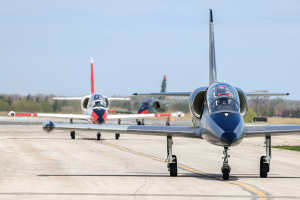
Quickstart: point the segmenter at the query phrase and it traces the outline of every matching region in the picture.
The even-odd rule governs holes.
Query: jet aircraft
[[[143,100],[139,107],[138,111],[110,111],[110,110],[107,112],[118,113],[134,113],[141,114],[158,113],[162,113],[167,111],[169,107],[167,102],[165,101],[163,96],[162,96],[157,99],[149,98]],[[167,78],[166,80],[166,75],[164,75],[163,80],[161,84],[161,92],[166,92],[166,84]],[[136,119],[137,125],[145,125],[144,119],[143,117],[141,121],[137,119],[137,121]],[[168,117],[166,123],[167,126],[171,125],[170,124],[170,117]]]
[[[20,113],[12,111],[7,114],[12,117],[17,116],[45,117],[48,118],[65,118],[70,119],[70,123],[73,123],[73,119],[78,120],[86,120],[94,124],[105,124],[108,119],[117,119],[119,126],[121,123],[121,119],[128,119],[132,118],[133,119],[142,118],[165,117],[181,117],[185,115],[181,112],[162,114],[140,114],[118,115],[108,115],[108,109],[110,105],[110,101],[115,100],[130,100],[130,98],[121,98],[107,97],[101,94],[95,93],[94,86],[93,64],[93,60],[91,56],[91,87],[90,94],[83,97],[54,97],[53,100],[81,100],[81,106],[83,114],[66,114],[44,113]],[[70,133],[72,139],[75,139],[75,132],[73,129]],[[97,140],[100,140],[101,136],[101,132],[97,132]],[[115,133],[115,139],[119,139],[120,135],[119,133]]]
[[[266,178],[270,169],[271,153],[271,137],[275,136],[293,134],[300,134],[300,125],[287,126],[281,125],[277,126],[267,125],[246,125],[242,117],[246,115],[248,108],[248,97],[259,96],[286,96],[290,93],[274,93],[252,92],[245,92],[241,89],[233,86],[227,83],[221,83],[217,81],[217,77],[215,49],[213,14],[211,9],[209,12],[209,86],[199,87],[191,92],[177,92],[155,93],[136,93],[133,95],[152,96],[184,96],[189,97],[190,110],[192,117],[193,127],[175,126],[124,126],[108,125],[100,126],[96,125],[74,124],[55,124],[50,121],[44,122],[42,127],[45,132],[49,133],[54,130],[65,130],[119,132],[125,134],[139,134],[159,136],[163,136],[167,137],[167,156],[168,168],[170,172],[170,176],[177,176],[177,157],[172,154],[172,137],[187,137],[191,138],[202,139],[214,145],[221,146],[224,148],[224,160],[221,169],[224,180],[228,180],[231,169],[229,162],[228,148],[239,145],[243,140],[252,137],[264,137],[266,141],[266,155],[260,157],[260,177]]]

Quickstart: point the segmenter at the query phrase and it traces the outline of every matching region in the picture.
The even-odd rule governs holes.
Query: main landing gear
[[[167,136],[167,157],[166,162],[167,160],[168,164],[167,166],[170,173],[170,176],[177,176],[177,159],[175,155],[172,155],[172,146],[173,142],[172,140],[172,136]]]
[[[167,117],[166,126],[170,126],[170,117]]]
[[[228,147],[224,147],[224,151],[223,152],[224,156],[223,159],[224,157],[223,165],[221,169],[221,170],[223,174],[223,180],[228,180],[229,178],[229,174],[231,170],[231,168],[228,163],[228,159],[230,156],[228,154],[228,149],[229,151]]]
[[[70,133],[71,139],[75,139],[75,131],[70,131]],[[70,124],[73,124],[73,119],[70,119]]]
[[[269,171],[270,166],[271,154],[271,136],[266,136],[266,156],[261,156],[260,161],[260,177],[262,178],[266,178]]]
[[[115,139],[118,140],[120,136],[120,134],[118,133],[115,134]],[[118,125],[121,125],[121,119],[118,119]]]
[[[136,119],[137,125],[145,125],[144,120],[143,118],[140,122],[138,119]]]

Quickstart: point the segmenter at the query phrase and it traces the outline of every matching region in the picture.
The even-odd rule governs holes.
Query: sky
[[[300,100],[300,1],[205,1],[193,0],[185,1],[171,0],[167,1],[157,0],[110,0],[101,1],[53,0],[49,1],[37,0],[12,0],[8,1],[0,1],[0,36],[1,40],[0,49],[1,88],[0,93],[16,93],[24,95],[41,93],[62,96],[82,96],[90,93],[90,66],[89,62],[91,55],[94,60],[95,91],[106,96],[117,95],[130,95],[136,92],[159,92],[163,76],[167,75],[167,92],[191,92],[199,87],[208,85],[208,55],[209,51],[208,32],[209,9],[213,10],[215,37],[217,76],[218,80],[240,88],[247,92],[258,90],[267,90],[271,92],[287,92],[291,94],[288,99]]]

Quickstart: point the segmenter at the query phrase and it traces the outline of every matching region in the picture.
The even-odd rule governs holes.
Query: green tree
[[[0,99],[0,111],[10,111],[11,110],[11,106],[7,103],[9,102],[7,102],[2,99]]]
[[[253,117],[257,117],[257,115],[255,111],[253,109],[249,108],[248,107],[248,112],[247,113],[244,117],[244,122],[249,123],[251,123],[253,119]]]
[[[11,107],[12,104],[12,99],[10,94],[7,101],[7,102]]]

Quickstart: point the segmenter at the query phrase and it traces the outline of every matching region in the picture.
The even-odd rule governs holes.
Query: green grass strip
[[[300,146],[292,146],[286,145],[288,146],[283,145],[281,146],[272,146],[272,148],[278,148],[283,149],[296,151],[300,151]]]

